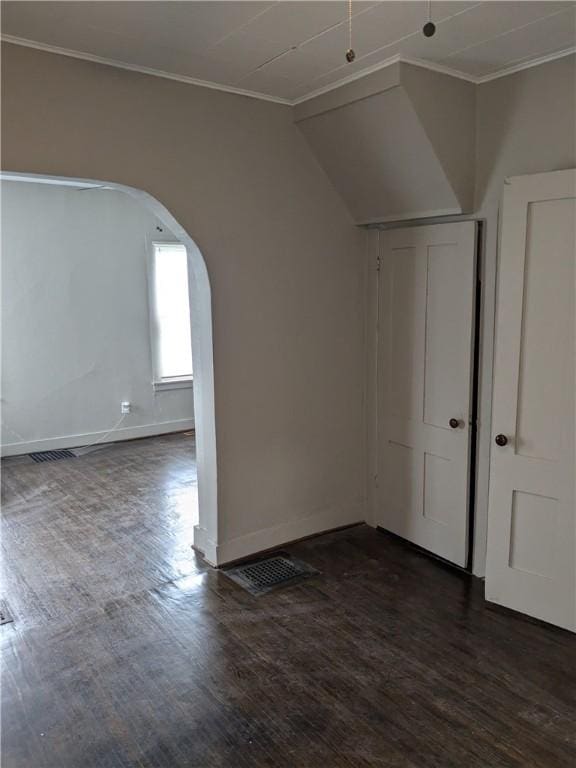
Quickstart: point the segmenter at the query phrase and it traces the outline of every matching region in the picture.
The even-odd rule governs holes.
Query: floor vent
[[[301,561],[284,556],[275,556],[269,558],[240,565],[221,571],[227,576],[255,596],[263,594],[280,587],[289,586],[302,580],[318,574],[317,570]]]
[[[71,450],[65,449],[57,450],[42,452],[31,453],[29,458],[38,463],[53,461],[71,458],[75,458],[74,454]]]
[[[14,620],[6,602],[2,600],[0,603],[0,625],[8,624],[13,622]]]

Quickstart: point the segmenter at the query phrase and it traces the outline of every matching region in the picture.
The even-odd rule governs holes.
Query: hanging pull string
[[[352,49],[352,0],[348,0],[348,25],[349,45],[349,49]]]
[[[435,24],[431,21],[431,10],[432,0],[428,0],[428,21],[424,26],[422,31],[425,37],[431,37],[435,34],[436,28]]]
[[[352,47],[352,0],[348,0],[348,48],[345,55],[346,61],[349,63],[353,62],[355,58],[355,53]]]

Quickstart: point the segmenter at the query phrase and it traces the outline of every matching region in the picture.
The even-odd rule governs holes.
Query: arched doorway
[[[194,364],[194,404],[198,481],[198,523],[194,529],[194,541],[189,543],[200,552],[210,564],[217,565],[218,524],[217,515],[217,478],[212,325],[212,308],[210,284],[205,262],[197,244],[160,201],[142,190],[119,184],[100,180],[9,172],[0,172],[0,181],[32,182],[63,186],[77,186],[112,189],[130,196],[167,226],[187,248],[190,292],[190,313],[191,333]]]

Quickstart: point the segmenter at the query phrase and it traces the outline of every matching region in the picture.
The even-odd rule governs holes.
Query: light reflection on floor
[[[31,461],[2,462],[4,576],[3,592],[18,617],[20,627],[43,624],[52,619],[106,607],[111,602],[184,579],[194,578],[204,566],[192,547],[194,527],[198,519],[198,497],[194,437],[176,434],[112,444],[74,459],[37,464]]]
[[[194,527],[198,521],[198,496],[197,483],[170,491],[167,497],[168,505],[171,513],[168,517],[169,531],[172,541],[172,568],[175,573],[185,576],[196,572],[195,555],[191,549],[194,533]]]

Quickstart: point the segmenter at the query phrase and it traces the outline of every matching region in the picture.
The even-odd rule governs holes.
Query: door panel
[[[468,408],[470,371],[461,366],[461,360],[469,354],[470,337],[454,329],[453,324],[456,318],[465,318],[469,308],[470,294],[468,290],[461,290],[461,286],[467,286],[471,277],[469,273],[470,259],[460,258],[458,243],[433,246],[427,249],[426,273],[427,277],[426,292],[424,390],[424,421],[433,426],[446,428],[446,415],[456,413],[463,414]]]
[[[566,200],[541,201],[528,204],[526,246],[524,273],[524,301],[520,343],[520,368],[518,384],[516,451],[520,455],[557,462],[560,457],[559,439],[562,433],[560,422],[563,414],[555,404],[562,400],[563,377],[549,374],[562,371],[566,352],[565,331],[571,286],[565,263],[566,253],[562,248],[548,248],[547,231],[561,232],[574,216],[574,202]]]
[[[563,171],[510,179],[505,188],[502,217],[493,402],[493,437],[502,433],[508,442],[500,446],[493,444],[491,454],[486,590],[487,599],[566,628],[576,629],[575,445],[575,351],[576,171]]]
[[[424,493],[423,516],[444,525],[449,525],[457,512],[453,507],[454,499],[451,490],[452,479],[451,474],[452,468],[450,460],[445,457],[426,452],[424,452]]]
[[[545,578],[552,578],[554,573],[553,560],[556,542],[555,537],[557,526],[558,500],[522,491],[514,490],[512,496],[512,507],[509,560],[507,567]]]
[[[419,348],[417,306],[418,297],[422,292],[422,285],[417,284],[421,277],[417,270],[417,254],[414,248],[398,248],[391,253],[390,272],[390,337],[391,351],[394,367],[389,370],[388,385],[388,401],[391,414],[398,418],[409,418],[420,400],[420,385],[414,380],[413,372],[418,363]]]
[[[378,524],[387,529],[463,567],[467,560],[470,408],[475,269],[476,225],[472,222],[398,229],[382,233],[380,280],[380,312],[378,358]],[[450,428],[450,418],[458,419],[457,428]]]

